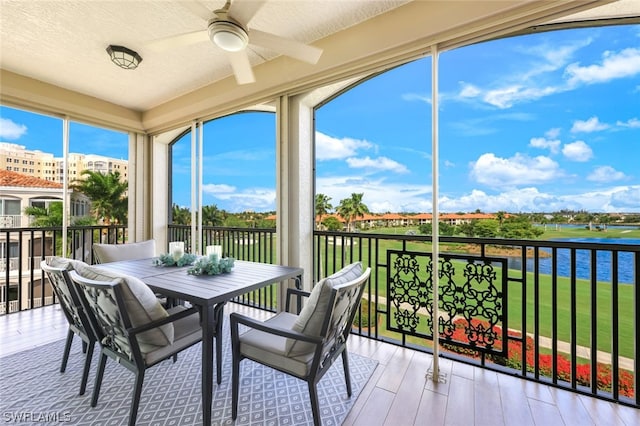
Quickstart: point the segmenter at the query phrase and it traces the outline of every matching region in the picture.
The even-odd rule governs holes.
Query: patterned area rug
[[[129,370],[108,360],[97,408],[91,408],[90,403],[99,351],[95,350],[86,393],[82,397],[78,395],[84,357],[79,339],[75,337],[66,372],[61,374],[59,370],[64,346],[64,340],[9,356],[0,359],[0,423],[46,424],[67,423],[78,425],[127,425],[134,376]],[[241,379],[238,417],[235,423],[231,420],[231,367],[230,340],[227,320],[223,351],[223,376],[221,385],[216,385],[214,376],[212,425],[313,425],[307,383],[245,359],[241,364]],[[199,344],[180,354],[175,364],[168,360],[147,370],[138,415],[138,425],[202,425],[200,378],[201,345]],[[337,361],[318,384],[319,401],[323,426],[340,425],[378,364],[375,360],[349,353],[353,395],[347,398],[341,361]]]

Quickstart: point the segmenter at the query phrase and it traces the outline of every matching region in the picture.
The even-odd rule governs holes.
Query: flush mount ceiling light
[[[226,51],[233,52],[237,52],[242,50],[247,46],[249,39],[247,32],[242,26],[234,22],[229,19],[225,20],[220,20],[216,19],[211,21],[208,27],[208,31],[209,37],[217,46]]]
[[[106,50],[110,57],[112,62],[124,69],[132,70],[136,68],[142,60],[141,56],[136,52],[123,46],[109,45]]]

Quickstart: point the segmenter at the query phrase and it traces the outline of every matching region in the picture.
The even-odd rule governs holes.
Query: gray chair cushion
[[[299,376],[306,376],[309,372],[313,358],[313,352],[309,352],[293,357],[288,357],[287,341],[291,339],[252,329],[240,335],[240,351],[247,357],[258,360],[286,372]],[[286,312],[282,312],[264,322],[268,325],[284,329],[291,330],[298,317],[299,316]]]
[[[190,346],[202,339],[202,329],[200,325],[200,319],[197,313],[173,322],[174,330],[174,337],[173,344],[168,346],[156,347],[149,351],[144,351],[150,348],[141,346],[141,352],[146,365],[151,365],[166,358],[169,354]],[[181,306],[177,306],[169,309],[168,312],[171,315],[188,308]]]
[[[309,335],[319,335],[326,315],[332,290],[334,286],[352,281],[356,279],[362,275],[362,266],[361,262],[355,262],[347,266],[317,283],[313,289],[305,305],[299,314],[297,319],[293,325],[292,329],[298,332]],[[289,339],[286,349],[286,354],[293,356],[301,355],[308,352],[313,349],[313,345],[305,342],[296,341]]]
[[[156,249],[155,240],[151,239],[151,240],[133,243],[121,244],[93,244],[94,253],[97,263],[105,263],[117,261],[150,258],[156,256]]]
[[[103,268],[99,268],[76,262],[73,266],[77,273],[87,279],[98,281],[114,281],[119,280],[122,284],[125,305],[133,327],[139,327],[152,321],[164,318],[169,315],[160,303],[153,292],[147,285],[137,278]],[[142,352],[149,352],[154,349],[144,345],[159,346],[164,346],[172,344],[174,340],[174,325],[170,323],[137,335]]]

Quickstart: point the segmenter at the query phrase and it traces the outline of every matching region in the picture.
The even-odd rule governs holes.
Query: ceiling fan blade
[[[233,69],[236,80],[238,84],[246,84],[255,82],[255,78],[253,73],[252,68],[247,55],[246,50],[234,52],[225,52]]]
[[[153,50],[160,51],[164,51],[188,45],[206,41],[210,41],[207,30],[201,30],[193,32],[181,34],[151,41],[145,44],[148,47]]]
[[[235,21],[242,23],[246,27],[251,20],[254,16],[262,7],[266,2],[266,0],[233,0],[229,9],[229,14]]]
[[[249,43],[260,46],[299,60],[313,64],[317,63],[323,51],[322,49],[293,40],[285,38],[257,30],[249,29]]]
[[[205,21],[207,21],[212,18],[213,14],[205,5],[196,0],[184,0],[179,2],[182,6],[189,10],[195,15],[199,17]]]

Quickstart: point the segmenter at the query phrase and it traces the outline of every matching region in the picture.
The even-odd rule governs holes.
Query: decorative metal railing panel
[[[438,308],[439,312],[438,331],[440,341],[452,345],[464,347],[490,354],[506,355],[507,347],[500,342],[507,342],[507,260],[502,258],[444,254],[439,259]],[[387,300],[388,304],[387,329],[433,340],[434,336],[433,327],[433,253],[387,250]],[[464,338],[459,339],[456,330],[462,330]]]

